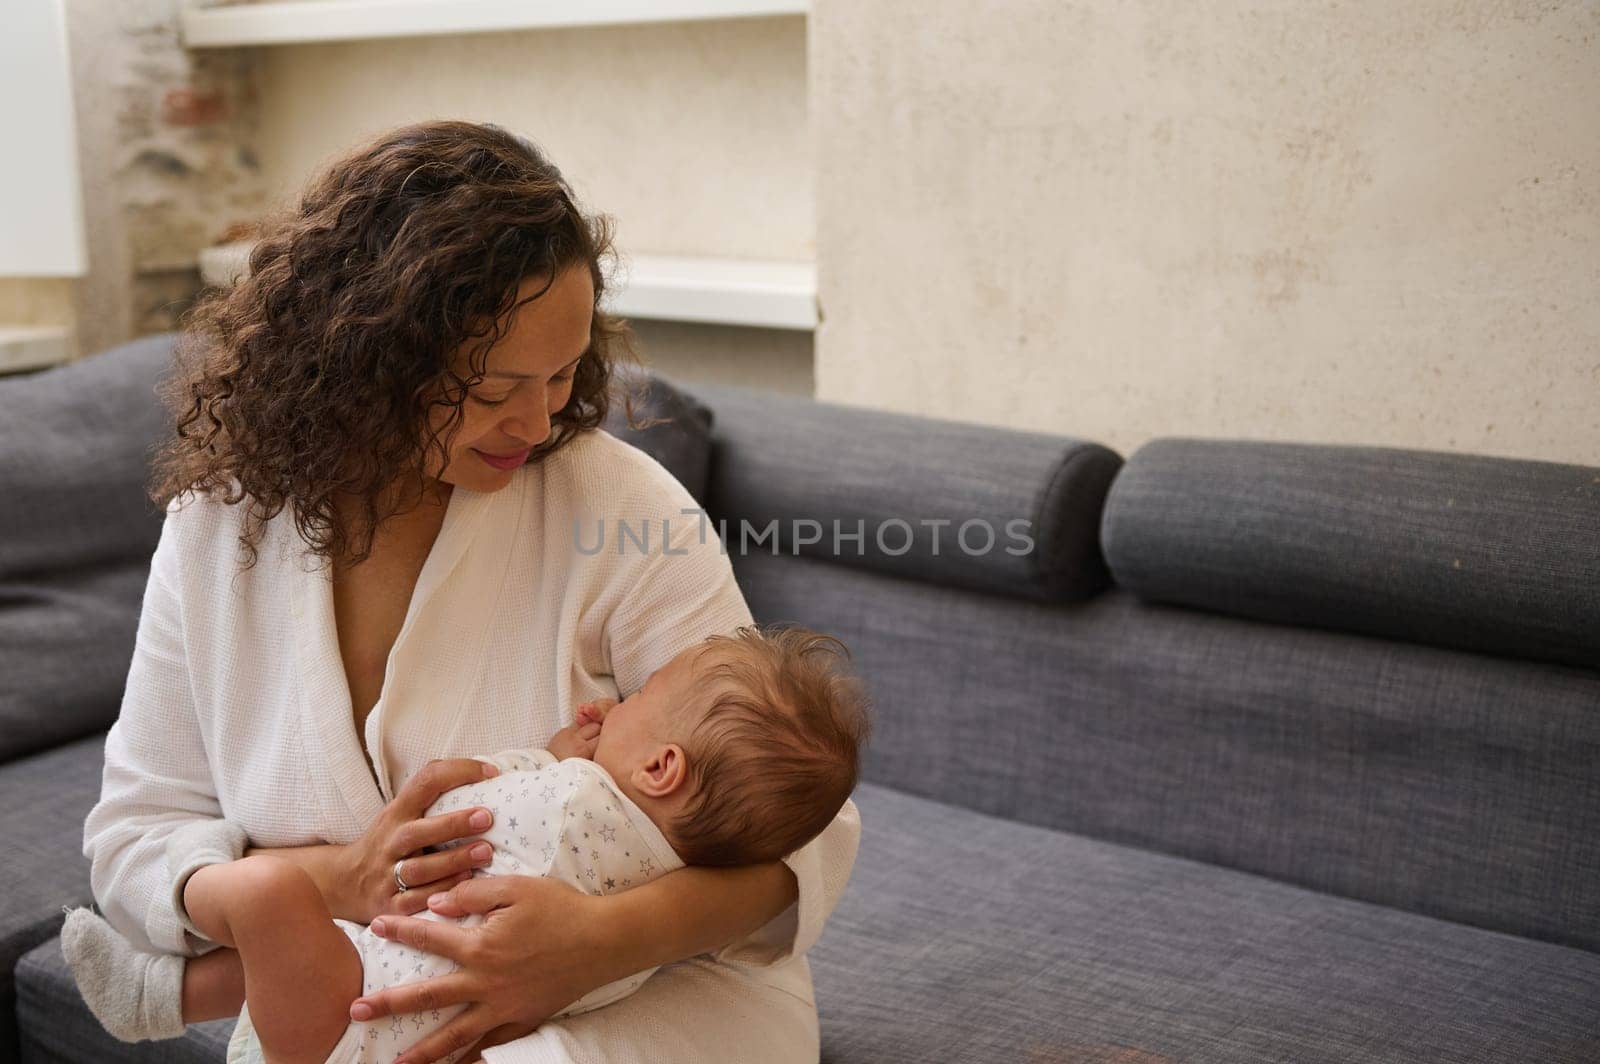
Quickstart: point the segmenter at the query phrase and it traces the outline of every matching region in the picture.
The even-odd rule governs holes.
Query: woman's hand
[[[483,832],[492,824],[492,813],[481,805],[424,818],[423,813],[446,791],[498,775],[498,767],[470,758],[433,760],[411,777],[359,840],[342,847],[339,863],[341,875],[328,902],[334,916],[365,924],[382,914],[413,914],[425,908],[430,895],[451,888],[469,878],[473,869],[487,865],[494,854],[491,844],[481,840],[468,847],[454,847],[435,853],[423,853],[424,849]],[[396,861],[408,889],[398,892],[395,877]]]
[[[374,934],[456,961],[461,967],[451,974],[379,990],[352,1003],[350,1018],[362,1023],[386,1015],[438,1009],[465,1002],[468,1008],[397,1058],[407,1064],[426,1064],[462,1048],[490,1046],[531,1032],[549,1016],[601,986],[650,965],[633,968],[614,938],[606,910],[611,898],[590,896],[555,880],[516,875],[471,879],[430,902],[431,911],[443,916],[485,913],[485,922],[474,928],[401,916],[385,916],[371,922]]]

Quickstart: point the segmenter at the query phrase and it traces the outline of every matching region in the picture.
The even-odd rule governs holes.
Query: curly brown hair
[[[184,320],[175,371],[162,390],[176,418],[176,433],[157,456],[150,497],[162,507],[188,490],[248,506],[240,543],[251,566],[266,523],[289,506],[299,534],[315,555],[351,565],[368,557],[377,526],[421,499],[430,453],[444,459],[469,389],[483,378],[489,349],[507,332],[514,310],[540,296],[566,268],[586,266],[593,283],[595,305],[588,349],[577,367],[570,400],[552,419],[551,435],[529,460],[542,458],[605,420],[616,363],[636,361],[627,325],[599,309],[607,289],[601,260],[615,255],[610,217],[582,213],[560,172],[531,142],[495,125],[437,120],[393,129],[336,161],[308,186],[298,204],[265,221],[249,258],[249,276],[203,297]],[[519,284],[530,277],[544,280],[536,294],[518,303]],[[465,350],[466,376],[450,365],[457,350]],[[341,498],[363,516],[341,521]],[[442,407],[443,428],[430,429],[430,414]]]

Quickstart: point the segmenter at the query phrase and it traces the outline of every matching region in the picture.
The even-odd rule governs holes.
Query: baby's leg
[[[209,938],[238,950],[250,1015],[266,1059],[273,1064],[322,1064],[349,1026],[348,1006],[363,991],[362,965],[355,947],[335,923],[312,879],[296,865],[274,857],[259,855],[225,864],[208,865],[193,874],[185,884],[184,903],[192,922]]]
[[[220,948],[199,957],[188,960],[184,966],[182,984],[182,1014],[185,1025],[221,1018],[238,1016],[245,999],[244,971],[238,951],[227,948]]]

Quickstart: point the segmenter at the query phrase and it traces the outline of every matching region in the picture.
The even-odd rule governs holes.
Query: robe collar
[[[301,544],[292,563],[291,604],[299,664],[301,713],[306,732],[318,740],[323,756],[350,811],[363,825],[377,817],[394,793],[381,747],[367,750],[378,778],[369,770],[364,752],[367,737],[374,736],[391,689],[397,658],[419,614],[457,568],[499,495],[505,495],[513,486],[496,493],[479,493],[457,486],[453,488],[441,527],[421,570],[400,631],[389,653],[382,693],[367,718],[366,737],[356,734],[352,699],[339,649],[332,585],[332,569]]]

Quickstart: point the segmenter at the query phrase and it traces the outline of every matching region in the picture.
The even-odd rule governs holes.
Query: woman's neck
[[[421,546],[424,555],[441,529],[453,491],[453,485],[429,477],[420,487],[414,479],[408,482],[396,481],[379,493],[375,506],[380,519],[371,536],[372,553],[387,553],[395,547],[408,552]],[[342,496],[337,504],[339,520],[355,539],[359,540],[369,518],[366,501],[354,496]]]

